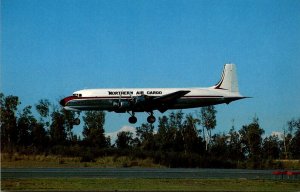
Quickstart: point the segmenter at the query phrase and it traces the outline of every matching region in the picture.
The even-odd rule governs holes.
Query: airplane
[[[129,123],[134,124],[138,121],[134,114],[137,112],[147,112],[149,115],[147,119],[147,123],[153,123],[157,120],[153,114],[154,109],[163,113],[170,109],[182,109],[202,107],[212,105],[222,104],[224,103],[228,104],[234,101],[246,98],[239,93],[238,83],[235,64],[225,64],[224,67],[221,78],[217,84],[211,87],[203,88],[137,88],[121,88],[117,89],[113,88],[99,89],[85,89],[74,92],[72,96],[65,97],[60,102],[61,106],[66,110],[76,111],[79,112],[84,111],[97,110],[121,113],[129,113],[130,115],[129,120],[128,118]],[[79,125],[80,121],[79,118],[75,118],[74,125]]]

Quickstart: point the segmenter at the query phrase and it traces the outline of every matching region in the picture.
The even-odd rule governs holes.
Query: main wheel
[[[73,123],[75,124],[73,125],[79,125],[80,123],[80,119],[79,118],[75,118]]]
[[[151,124],[155,122],[156,120],[156,118],[152,115],[150,115],[149,117],[148,115],[147,122]]]
[[[128,121],[130,122],[128,123],[135,124],[137,122],[137,118],[135,116],[131,116],[132,117],[129,117]]]

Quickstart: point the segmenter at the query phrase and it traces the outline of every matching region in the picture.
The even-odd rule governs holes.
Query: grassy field
[[[2,180],[2,190],[25,190],[29,191],[40,190],[49,190],[86,191],[90,190],[91,191],[246,191],[250,192],[270,191],[274,192],[279,191],[286,191],[284,192],[293,191],[300,191],[300,185],[299,181],[252,180],[240,179],[111,179],[91,178],[87,179],[77,178],[53,178],[49,179],[45,178],[46,179],[16,179],[12,180],[8,179]]]
[[[291,180],[258,180],[236,179],[125,179],[103,178],[32,178],[28,179],[1,179],[1,190],[52,191],[62,190],[67,191],[150,191],[252,191],[296,191],[300,192],[300,184],[299,180],[295,181]],[[55,156],[35,155],[35,156],[15,154],[11,155],[5,154],[1,154],[1,168],[34,168],[41,167],[45,168],[52,167],[59,167],[63,168],[70,167],[76,168],[77,167],[147,167],[159,167],[161,165],[153,164],[152,159],[134,159],[127,157],[107,157],[99,158],[94,162],[80,162],[80,157],[65,157]],[[298,165],[300,161],[296,161],[292,163]]]
[[[119,157],[110,156],[102,157],[95,159],[95,162],[81,162],[81,157],[64,157],[49,155],[48,156],[42,155],[22,155],[17,153],[15,154],[1,154],[1,167],[4,168],[67,168],[90,167],[100,168],[131,167],[139,167],[158,168],[163,166],[156,164],[154,164],[152,159],[149,158],[145,159],[135,159],[125,156],[117,156]]]
[[[158,164],[153,163],[153,159],[149,158],[145,159],[141,159],[133,158],[126,156],[108,156],[96,158],[94,162],[81,162],[81,157],[65,157],[50,155],[24,155],[16,153],[13,154],[1,153],[1,167],[4,168],[66,168],[71,167],[69,168],[88,167],[102,168],[131,167],[139,167],[156,168],[165,167]],[[273,162],[282,164],[282,169],[295,170],[300,170],[300,160],[274,160]]]

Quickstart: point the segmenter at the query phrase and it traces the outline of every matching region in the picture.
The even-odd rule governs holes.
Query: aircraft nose
[[[68,103],[68,102],[73,101],[71,100],[78,98],[75,96],[70,96],[66,97],[63,99],[59,101],[61,102],[59,102],[61,106],[65,107]]]
[[[59,101],[61,102],[59,102],[61,106],[63,106],[64,107],[66,103],[65,98],[61,100]]]

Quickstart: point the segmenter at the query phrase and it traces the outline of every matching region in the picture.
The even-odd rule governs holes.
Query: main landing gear
[[[151,124],[155,122],[156,120],[155,116],[153,116],[153,112],[148,113],[150,114],[147,118],[147,122]]]
[[[151,124],[155,122],[156,120],[155,115],[154,117],[153,112],[149,112],[148,111],[149,115],[147,118],[147,122]],[[136,119],[135,114],[136,113],[132,112],[131,115],[129,111],[128,113],[132,116],[128,118],[130,119],[128,119],[129,123],[134,124],[137,122],[137,117]]]
[[[134,124],[137,122],[137,118],[135,116],[131,116],[130,118],[129,116],[129,123]]]

